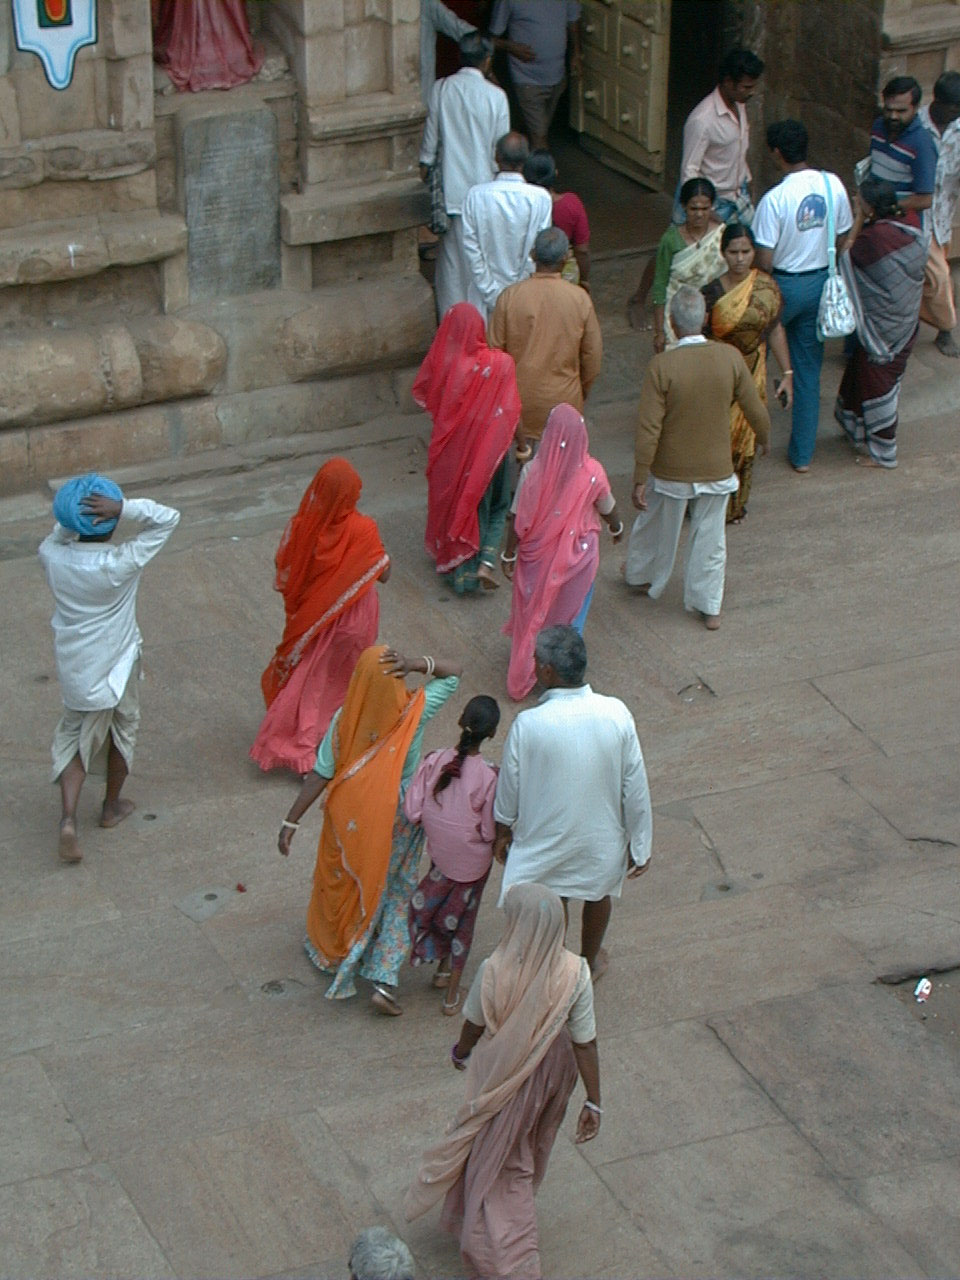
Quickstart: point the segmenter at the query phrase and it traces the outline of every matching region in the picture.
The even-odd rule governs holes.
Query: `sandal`
[[[454,998],[452,1003],[444,999],[442,1003],[442,1011],[445,1016],[454,1016],[459,1008],[461,1001],[461,994],[459,991]]]
[[[403,1010],[389,988],[376,983],[371,998],[371,1002],[378,1012],[387,1016],[395,1017],[401,1015]]]
[[[451,974],[450,970],[438,969],[432,979],[432,986],[436,989],[446,989],[448,985]]]

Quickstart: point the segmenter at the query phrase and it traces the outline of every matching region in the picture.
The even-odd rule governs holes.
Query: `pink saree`
[[[589,455],[586,426],[580,412],[568,404],[560,404],[549,414],[538,453],[529,465],[517,498],[514,525],[519,540],[510,616],[502,631],[513,638],[506,685],[511,698],[523,699],[535,684],[534,645],[538,631],[551,624],[570,624],[577,617],[592,586],[599,562],[599,520],[595,505],[611,493],[603,466]]]

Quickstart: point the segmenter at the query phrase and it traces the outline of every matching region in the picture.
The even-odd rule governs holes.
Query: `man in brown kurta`
[[[766,452],[771,422],[740,352],[731,345],[706,340],[702,335],[706,306],[700,291],[683,285],[671,301],[670,318],[679,343],[652,359],[642,384],[635,445],[634,504],[639,511],[628,542],[626,581],[657,600],[671,576],[688,503],[691,515],[684,583],[684,608],[700,612],[708,629],[718,629],[724,588],[726,553],[725,513],[729,494],[739,486],[731,457],[730,410],[736,400],[757,436],[758,453]]]
[[[524,433],[529,440],[540,440],[548,414],[557,404],[568,403],[582,411],[586,395],[600,370],[602,358],[602,335],[590,296],[585,290],[563,279],[560,273],[569,251],[569,239],[560,228],[548,228],[538,234],[532,255],[537,267],[534,275],[505,289],[499,296],[489,322],[489,344],[513,356],[521,401]]]

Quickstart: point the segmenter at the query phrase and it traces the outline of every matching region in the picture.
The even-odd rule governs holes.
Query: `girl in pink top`
[[[495,734],[501,713],[494,698],[479,695],[468,702],[459,720],[461,735],[456,748],[432,752],[422,761],[407,790],[403,808],[409,821],[422,825],[432,866],[410,898],[409,915],[412,966],[440,961],[433,985],[445,991],[442,1009],[447,1016],[455,1015],[460,1002],[459,984],[472,942],[479,904],[492,863],[492,846],[495,830],[493,807],[498,772],[479,755],[482,742]]]

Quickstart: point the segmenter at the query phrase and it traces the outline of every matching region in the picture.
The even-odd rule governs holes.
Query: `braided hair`
[[[500,707],[494,698],[484,695],[479,695],[469,700],[459,720],[461,731],[456,757],[443,767],[434,785],[433,794],[435,798],[456,778],[460,776],[463,762],[467,754],[487,738],[495,734],[500,718]]]

